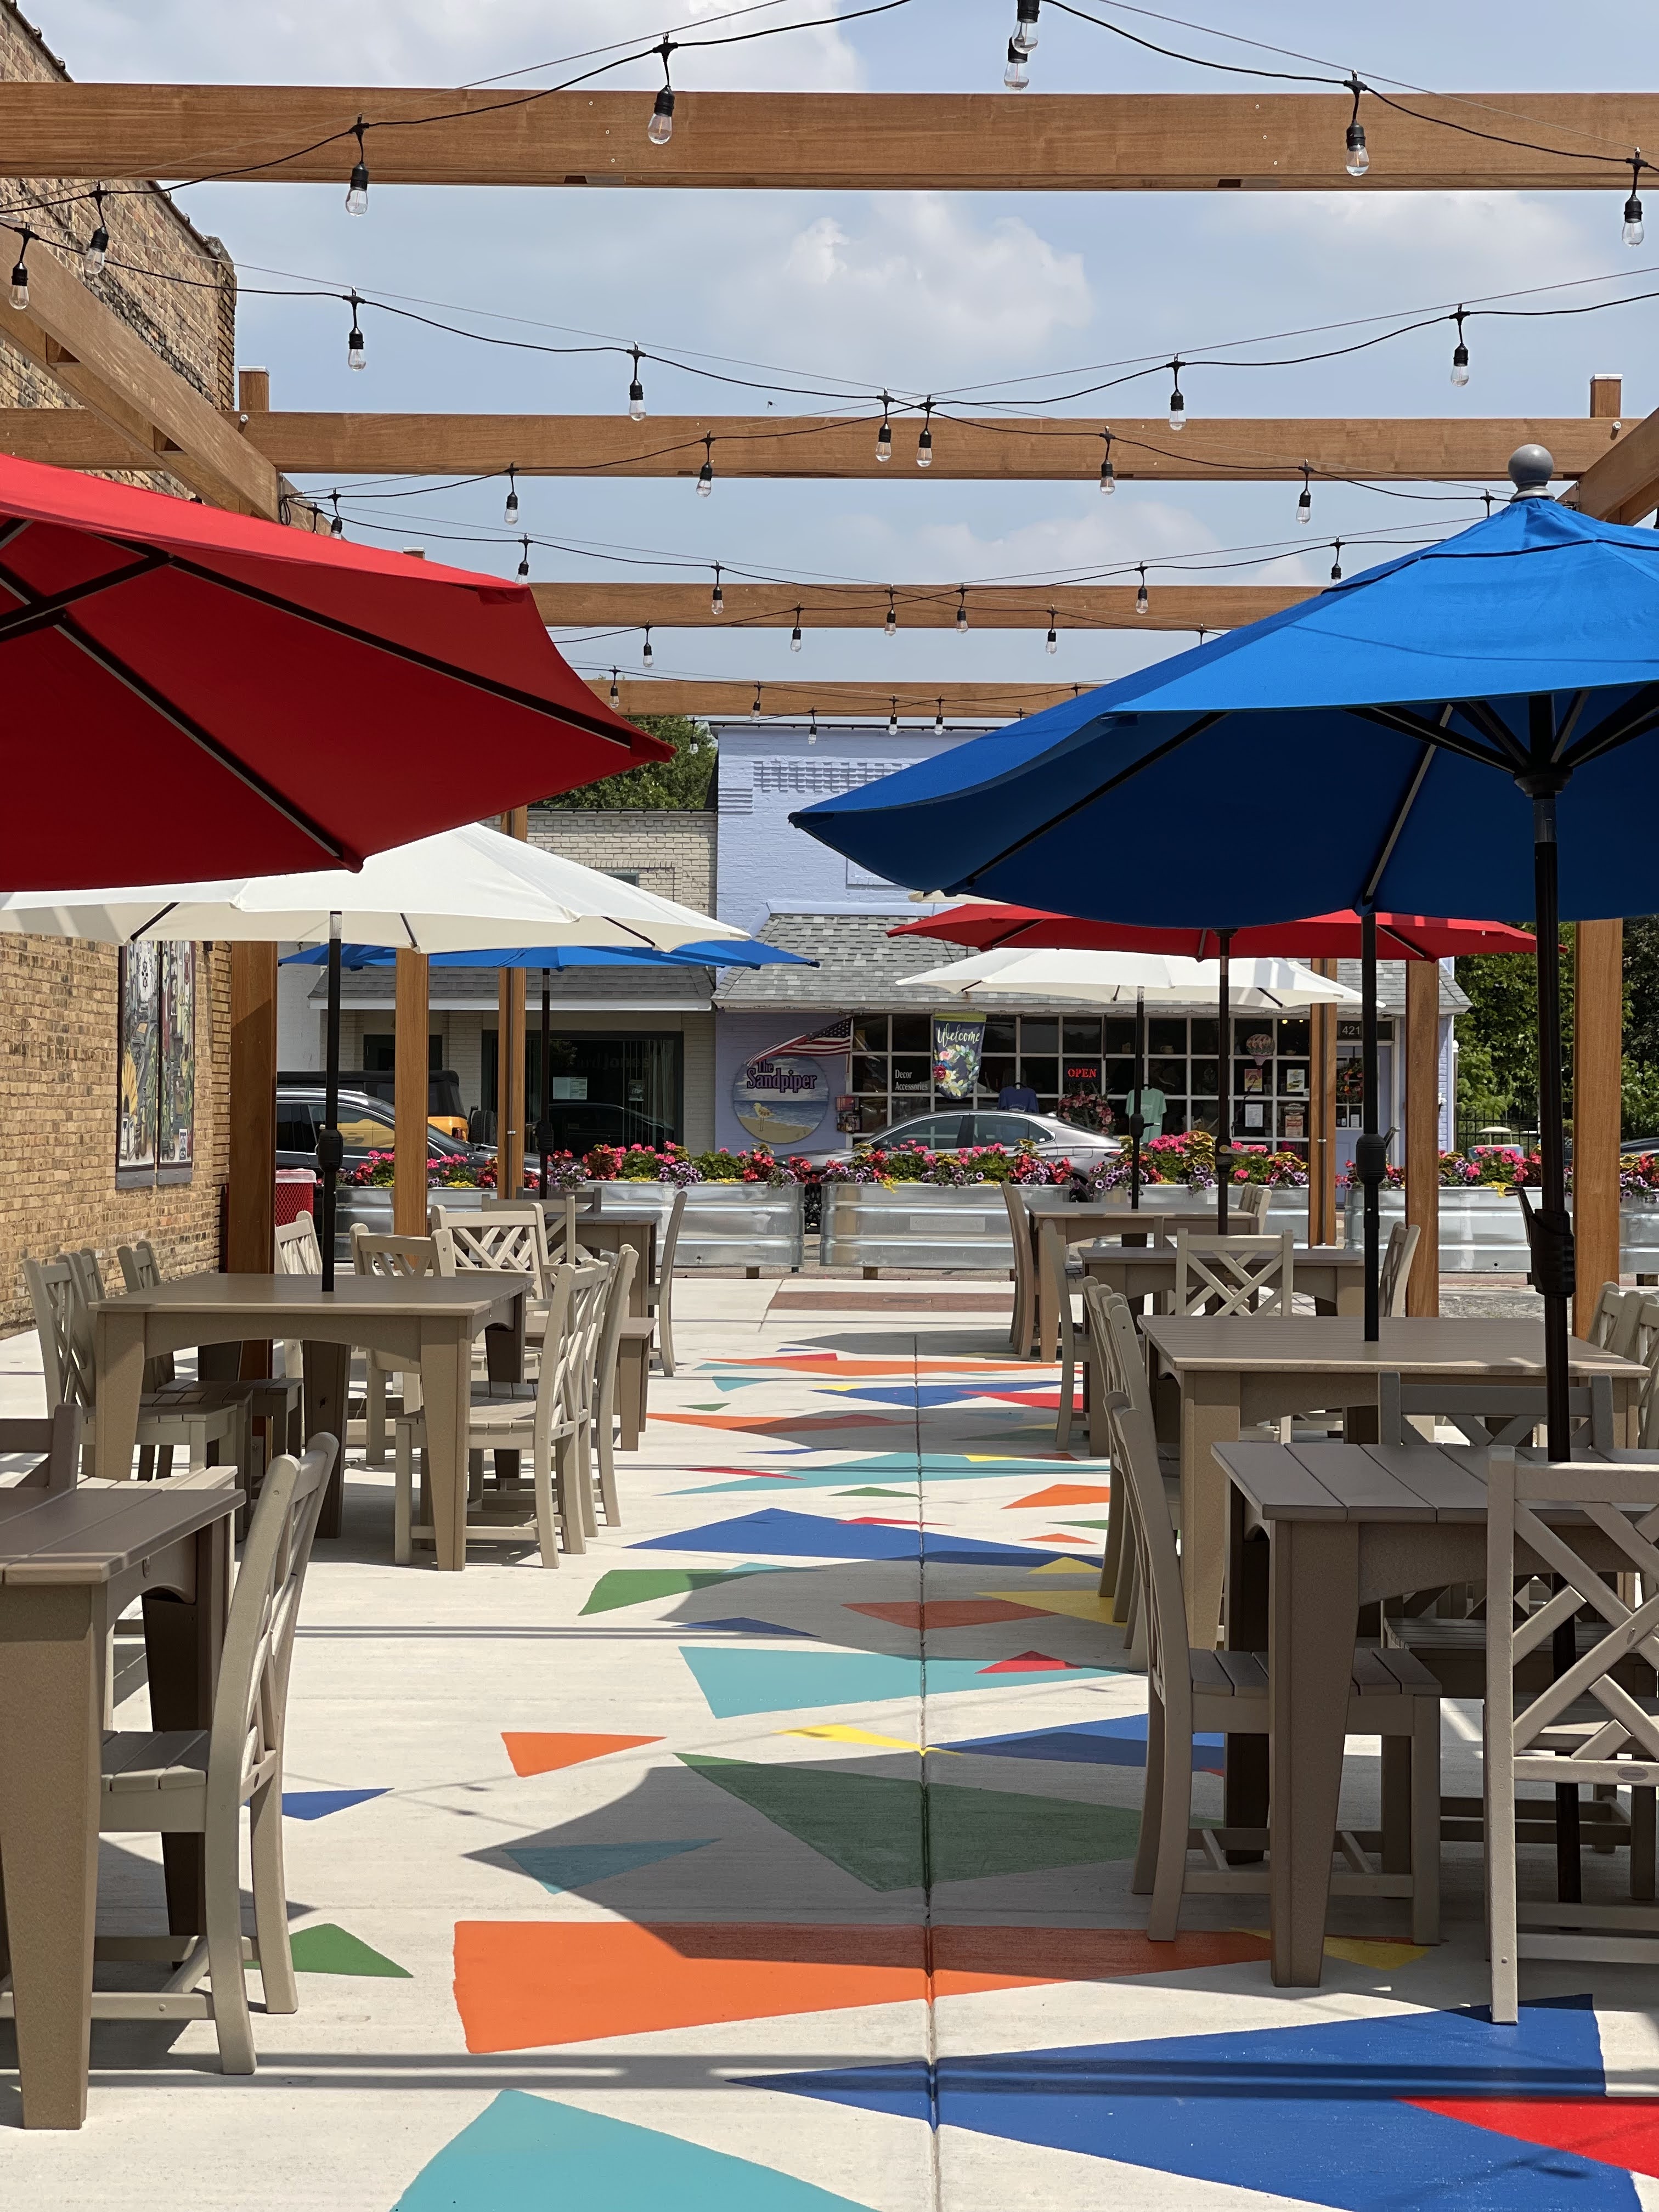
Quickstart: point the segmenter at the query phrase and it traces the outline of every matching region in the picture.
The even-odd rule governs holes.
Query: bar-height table
[[[1042,1239],[1045,1224],[1059,1224],[1073,1249],[1091,1231],[1096,1239],[1121,1238],[1125,1249],[1134,1250],[1145,1246],[1148,1239],[1161,1243],[1180,1227],[1200,1232],[1214,1228],[1215,1204],[1183,1191],[1182,1200],[1158,1200],[1133,1209],[1126,1200],[1084,1206],[1028,1206],[1026,1210],[1036,1284],[1037,1358],[1048,1360],[1058,1356],[1059,1316],[1054,1306],[1053,1288],[1042,1263]]]
[[[1364,1257],[1361,1248],[1348,1246],[1297,1247],[1294,1250],[1293,1291],[1313,1298],[1317,1314],[1351,1317],[1363,1316]],[[1176,1281],[1176,1255],[1172,1246],[1146,1246],[1105,1242],[1079,1249],[1075,1254],[1089,1277],[1102,1280],[1134,1304],[1146,1295],[1172,1292]]]
[[[85,2120],[89,2045],[106,1643],[112,1621],[135,1597],[143,1596],[148,1675],[153,1726],[188,1730],[210,1725],[228,1599],[230,1518],[243,1498],[232,1470],[213,1469],[149,1486],[88,1484],[58,1492],[19,1487],[0,1491],[0,1854],[25,2127],[76,2129]],[[199,1933],[204,1926],[203,1838],[163,1837],[169,1919],[174,1933]]]
[[[1418,1317],[1383,1319],[1377,1343],[1364,1342],[1362,1319],[1346,1317],[1152,1317],[1140,1324],[1156,1359],[1180,1386],[1182,1579],[1193,1644],[1208,1648],[1220,1623],[1226,1528],[1226,1482],[1212,1455],[1215,1445],[1237,1441],[1243,1426],[1322,1408],[1347,1408],[1349,1438],[1362,1442],[1352,1410],[1376,1407],[1380,1372],[1398,1371],[1407,1383],[1451,1379],[1543,1384],[1543,1325],[1529,1322]],[[1571,1377],[1579,1383],[1602,1374],[1610,1378],[1620,1440],[1634,1443],[1632,1423],[1645,1369],[1576,1339],[1569,1345]]]
[[[391,1353],[421,1373],[439,1568],[458,1571],[464,1566],[471,1346],[483,1331],[492,1380],[517,1380],[522,1376],[526,1277],[516,1273],[470,1269],[453,1278],[395,1279],[342,1275],[330,1293],[314,1278],[243,1274],[183,1277],[94,1306],[97,1474],[112,1480],[130,1475],[146,1360],[184,1347],[276,1338],[301,1340],[305,1355],[305,1428],[307,1439],[320,1431],[344,1437],[349,1352],[354,1346]],[[321,1533],[337,1533],[340,1472],[337,1465]]]

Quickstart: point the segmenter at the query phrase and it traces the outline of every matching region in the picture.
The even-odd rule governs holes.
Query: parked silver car
[[[935,1111],[895,1123],[876,1135],[860,1135],[854,1141],[858,1146],[876,1146],[886,1148],[911,1142],[937,1152],[950,1152],[998,1143],[1011,1150],[1027,1143],[1047,1162],[1065,1158],[1085,1170],[1116,1155],[1122,1147],[1115,1138],[1046,1115],[1018,1110],[958,1108]]]

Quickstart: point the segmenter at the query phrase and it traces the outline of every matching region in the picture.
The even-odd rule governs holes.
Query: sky
[[[215,184],[180,193],[194,222],[223,239],[240,272],[239,361],[270,369],[276,409],[621,413],[626,362],[507,352],[371,313],[368,371],[349,371],[339,302],[261,298],[252,288],[312,282],[438,304],[472,328],[571,343],[573,331],[869,391],[1064,390],[1068,370],[1365,316],[1409,314],[1518,289],[1613,279],[1555,301],[1659,289],[1659,178],[1648,179],[1649,244],[1632,252],[1620,242],[1620,194],[1044,194],[578,192],[374,185],[364,220],[346,216],[340,185]],[[1324,581],[1339,535],[1348,575],[1366,564],[1352,541],[1376,532],[1409,542],[1476,519],[1480,501],[1438,485],[1410,500],[1353,486],[1317,485],[1310,530],[1295,527],[1296,485],[1124,485],[1107,501],[1093,483],[972,484],[921,476],[899,430],[891,469],[879,480],[815,483],[719,481],[707,501],[685,480],[526,479],[520,489],[538,580],[762,575],[900,584],[1081,576],[1146,561],[1152,586],[1206,558],[1230,581]],[[451,87],[520,70],[515,87],[559,82],[590,47],[713,27],[738,0],[33,0],[33,18],[77,79]],[[1540,0],[1397,0],[1387,11],[1287,0],[1188,0],[1184,27],[1103,3],[1096,12],[1189,53],[1249,60],[1205,31],[1225,30],[1421,88],[1461,93],[1659,87],[1659,13],[1582,0],[1569,11]],[[1627,418],[1659,406],[1659,299],[1598,315],[1471,325],[1470,384],[1449,386],[1449,324],[1335,362],[1184,378],[1191,416],[1580,416],[1593,372],[1622,373]],[[1000,90],[1014,0],[913,0],[892,11],[675,58],[674,82],[687,89],[973,90],[1037,101],[1048,91],[1249,89],[1045,7],[1029,93]],[[656,637],[655,673],[774,680],[1099,682],[1191,642],[1167,633],[1068,633],[1048,658],[1041,631],[820,632],[792,658],[785,632],[708,629]],[[502,485],[441,489],[392,501],[345,495],[350,535],[511,575],[520,551],[502,525]],[[647,363],[652,412],[763,411],[766,399]],[[1159,376],[1081,404],[1091,422],[1160,412],[1168,394]],[[565,642],[585,672],[641,672],[638,634]],[[852,15],[848,0],[783,0],[737,27]],[[598,80],[640,92],[641,136],[661,69],[648,60]]]

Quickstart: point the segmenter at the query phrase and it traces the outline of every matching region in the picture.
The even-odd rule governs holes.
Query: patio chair
[[[311,1276],[321,1275],[322,1258],[313,1218],[307,1212],[290,1223],[276,1224],[275,1234],[275,1272],[280,1274]]]
[[[1033,1287],[1033,1332],[1038,1359],[1060,1358],[1060,1339],[1065,1298],[1054,1298],[1054,1326],[1045,1341],[1042,1324],[1045,1300],[1039,1295],[1044,1284],[1058,1280],[1074,1292],[1081,1288],[1086,1272],[1081,1261],[1071,1257],[1073,1245],[1094,1243],[1099,1235],[1098,1220],[1081,1224],[1062,1213],[1044,1212],[1035,1214],[1036,1249]],[[1058,1248],[1051,1260],[1045,1248]]]
[[[1230,1218],[1236,1216],[1244,1233],[1266,1234],[1271,1191],[1267,1184],[1249,1184],[1230,1192],[1229,1203]]]
[[[1192,1824],[1192,1741],[1197,1733],[1266,1736],[1270,1724],[1267,1656],[1190,1648],[1180,1570],[1150,1415],[1116,1391],[1108,1401],[1114,1433],[1113,1471],[1128,1482],[1135,1504],[1134,1532],[1146,1607],[1149,1707],[1144,1809],[1131,1888],[1152,1898],[1146,1935],[1156,1942],[1176,1938],[1183,1897],[1191,1893],[1265,1894],[1273,1879],[1267,1863],[1229,1864],[1228,1852],[1267,1853],[1267,1830],[1194,1828]],[[1439,1939],[1439,1684],[1408,1655],[1358,1649],[1352,1660],[1346,1733],[1383,1738],[1385,1821],[1401,1795],[1388,1786],[1387,1771],[1403,1749],[1409,1763],[1409,1832],[1339,1831],[1331,1840],[1342,1867],[1331,1878],[1332,1895],[1408,1898],[1413,1943],[1433,1944]],[[1367,1859],[1380,1851],[1386,1870],[1373,1870]],[[1201,1868],[1188,1864],[1194,1850],[1202,1854]],[[1387,1870],[1399,1856],[1409,1870]]]
[[[446,1231],[422,1238],[371,1232],[360,1223],[352,1224],[351,1248],[354,1270],[357,1274],[408,1279],[453,1275],[456,1273],[452,1238]],[[365,1465],[379,1468],[386,1463],[388,1376],[399,1377],[402,1411],[415,1412],[421,1403],[419,1368],[407,1366],[395,1355],[374,1351],[367,1354],[364,1439]]]
[[[1545,1389],[1541,1383],[1510,1385],[1485,1381],[1466,1383],[1448,1380],[1403,1385],[1398,1371],[1382,1370],[1377,1376],[1379,1443],[1396,1448],[1422,1440],[1407,1417],[1426,1417],[1455,1426],[1465,1441],[1480,1449],[1528,1445],[1546,1419]],[[1589,1383],[1569,1386],[1568,1407],[1576,1446],[1607,1453],[1615,1443],[1611,1378],[1599,1375]]]
[[[1615,1588],[1628,1575],[1642,1576],[1647,1590],[1659,1589],[1659,1466],[1519,1462],[1511,1449],[1494,1449],[1487,1462],[1486,1692],[1483,1788],[1492,2021],[1516,2022],[1521,1958],[1659,1965],[1659,1911],[1651,1901],[1655,1785],[1659,1785],[1659,1702],[1652,1694],[1652,1668],[1659,1665],[1659,1595],[1633,1607]],[[1631,1788],[1632,1830],[1642,1806],[1646,1893],[1631,1904],[1518,1900],[1517,1783],[1545,1787]],[[1557,1681],[1522,1683],[1527,1658],[1547,1656],[1555,1630],[1581,1615],[1576,1663]],[[1493,1593],[1511,1593],[1533,1567],[1556,1578],[1555,1593],[1529,1613],[1492,1599]],[[1534,1508],[1553,1504],[1574,1506],[1579,1517],[1569,1527],[1546,1524]],[[1638,1655],[1645,1663],[1646,1694],[1635,1693],[1618,1678]],[[1638,1850],[1632,1841],[1632,1898]]]
[[[1420,1224],[1397,1222],[1392,1226],[1378,1268],[1378,1312],[1383,1317],[1398,1317],[1405,1315],[1410,1273],[1422,1231]]]
[[[23,1267],[41,1349],[48,1413],[67,1405],[82,1416],[83,1447],[90,1454],[96,1436],[96,1397],[93,1327],[85,1271],[67,1254],[46,1264],[26,1258]],[[172,1400],[164,1404],[142,1398],[136,1440],[139,1451],[156,1454],[163,1476],[170,1470],[172,1452],[182,1449],[193,1472],[208,1465],[210,1450],[239,1445],[246,1424],[240,1409],[234,1406]]]
[[[1013,1259],[1012,1272],[1014,1292],[1010,1334],[1010,1348],[1019,1358],[1030,1356],[1036,1331],[1036,1297],[1030,1216],[1019,1186],[1006,1182],[1000,1187],[1010,1224]]]
[[[683,1187],[675,1193],[659,1246],[656,1280],[642,1286],[646,1313],[654,1318],[656,1350],[663,1375],[672,1378],[675,1372],[672,1328],[672,1295],[677,1249],[688,1199],[688,1190]]]
[[[1114,1450],[1114,1430],[1103,1410],[1112,1392],[1121,1394],[1152,1422],[1154,1418],[1145,1347],[1127,1299],[1103,1283],[1091,1279],[1083,1290],[1085,1322],[1097,1368],[1094,1380],[1100,1395],[1101,1417],[1108,1452]],[[1107,1539],[1103,1547],[1099,1594],[1111,1600],[1114,1621],[1124,1627],[1126,1653],[1144,1656],[1144,1614],[1133,1535],[1134,1504],[1132,1489],[1113,1457]],[[1158,1463],[1171,1525],[1179,1532],[1181,1513],[1179,1445],[1158,1444]]]
[[[1103,1424],[1099,1414],[1097,1380],[1092,1370],[1091,1340],[1086,1323],[1079,1327],[1074,1317],[1072,1299],[1082,1285],[1082,1270],[1074,1277],[1067,1266],[1062,1231],[1043,1222],[1038,1231],[1038,1263],[1046,1274],[1049,1299],[1059,1319],[1059,1348],[1060,1378],[1054,1437],[1057,1450],[1068,1447],[1073,1419],[1075,1381],[1079,1368],[1083,1375],[1085,1407],[1089,1424],[1089,1443],[1091,1456],[1104,1455],[1106,1446]]]
[[[1627,1340],[1634,1334],[1643,1297],[1641,1291],[1626,1291],[1614,1281],[1602,1283],[1586,1326],[1581,1331],[1575,1326],[1574,1334],[1580,1335],[1584,1341],[1621,1356],[1628,1356],[1625,1349]]]
[[[581,1481],[576,1455],[578,1425],[571,1407],[583,1402],[583,1388],[573,1373],[586,1348],[572,1320],[575,1285],[586,1273],[602,1282],[604,1271],[595,1265],[590,1271],[563,1267],[552,1271],[549,1316],[538,1376],[534,1383],[473,1383],[468,1417],[468,1455],[491,1450],[531,1453],[534,1482],[528,1516],[511,1489],[498,1489],[485,1502],[480,1479],[479,1516],[467,1512],[465,1540],[537,1544],[544,1568],[557,1568],[559,1532],[572,1553],[586,1550]],[[424,1413],[410,1409],[394,1417],[394,1563],[410,1565],[414,1540],[434,1540],[424,1463],[427,1436]],[[415,1518],[413,1458],[416,1449],[422,1454],[422,1511],[418,1523]]]
[[[58,1492],[74,1488],[80,1480],[82,1418],[76,1407],[64,1404],[44,1419],[16,1418],[0,1419],[0,1455],[40,1455],[34,1465],[9,1480],[7,1487]]]
[[[1295,1237],[1290,1230],[1275,1236],[1219,1236],[1181,1229],[1176,1235],[1176,1280],[1171,1310],[1176,1315],[1290,1318],[1292,1311]]]
[[[598,1494],[607,1527],[621,1527],[622,1522],[615,1469],[613,1425],[618,1412],[623,1331],[629,1318],[629,1293],[639,1256],[631,1246],[623,1247],[617,1255],[606,1287],[600,1326],[597,1339],[591,1439],[598,1463]]]
[[[435,1202],[428,1207],[428,1224],[434,1233],[448,1233],[457,1273],[470,1269],[489,1269],[523,1273],[531,1285],[524,1302],[526,1356],[533,1361],[545,1326],[551,1265],[543,1215],[537,1201],[500,1201],[486,1212],[463,1212]],[[482,1376],[483,1345],[475,1343],[475,1370]]]
[[[240,1865],[240,1813],[248,1808],[257,1954],[267,2014],[295,2014],[299,2004],[289,1943],[282,1839],[282,1798],[285,1721],[292,1646],[307,1569],[337,1443],[321,1434],[298,1461],[286,1454],[273,1460],[251,1523],[230,1606],[209,1729],[193,1731],[107,1734],[103,1740],[98,1827],[105,1833],[194,1833],[205,1840],[205,1935],[97,1938],[95,1960],[161,1960],[176,1965],[161,1992],[93,1993],[94,2019],[213,2019],[224,2074],[252,2075],[257,2067],[244,1972],[252,1949],[243,1937]]]

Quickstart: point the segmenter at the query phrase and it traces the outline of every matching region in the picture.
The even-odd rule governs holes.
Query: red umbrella
[[[1017,906],[974,902],[896,927],[890,936],[918,936],[985,951],[1008,946],[1144,951],[1208,958],[1220,956],[1222,932],[1213,929],[1149,927],[1091,921]],[[1410,960],[1502,952],[1534,954],[1536,942],[1532,933],[1502,923],[1380,913],[1376,916],[1377,957]],[[1229,951],[1236,957],[1274,957],[1303,959],[1363,957],[1364,917],[1350,910],[1285,922],[1241,928],[1230,933]]]
[[[0,674],[12,738],[6,763],[11,830],[0,874],[5,890],[358,866],[365,855],[672,754],[597,702],[550,643],[527,586],[346,544],[47,466],[0,458]]]

